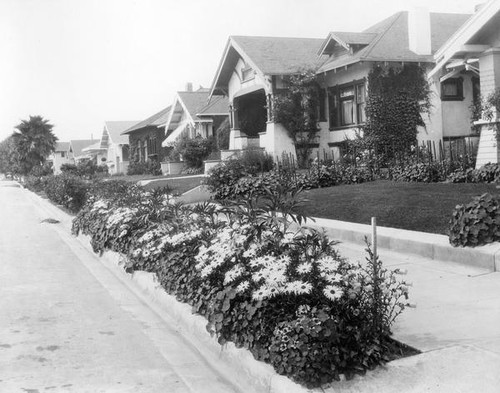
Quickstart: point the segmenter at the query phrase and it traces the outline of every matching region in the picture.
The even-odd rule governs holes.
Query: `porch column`
[[[500,139],[497,130],[500,125],[500,115],[493,107],[493,117],[491,120],[483,119],[474,124],[481,125],[480,138],[476,163],[476,169],[489,162],[496,163],[500,162]],[[481,97],[486,98],[497,89],[500,88],[500,48],[490,48],[481,55],[479,59]]]
[[[272,122],[273,120],[273,105],[272,94],[267,94],[266,97],[267,116],[267,122]]]
[[[231,110],[231,125],[229,143],[229,150],[237,150],[241,148],[240,146],[237,146],[236,139],[237,138],[241,136],[241,131],[239,130],[238,107],[237,102],[233,100],[233,104]]]

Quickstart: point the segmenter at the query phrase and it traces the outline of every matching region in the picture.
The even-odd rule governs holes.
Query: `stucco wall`
[[[460,101],[441,101],[442,115],[442,123],[443,135],[444,137],[467,136],[471,134],[471,128],[470,123],[471,111],[469,109],[473,102],[473,91],[472,76],[469,74],[460,74],[460,77],[463,78],[463,92],[464,100]]]
[[[240,90],[256,86],[261,86],[265,88],[266,94],[270,93],[269,88],[270,87],[266,80],[262,78],[261,74],[255,74],[253,79],[248,80],[243,82],[241,75],[241,69],[245,67],[245,64],[241,58],[237,63],[228,84],[228,92],[229,100],[232,104],[235,93],[236,95]]]

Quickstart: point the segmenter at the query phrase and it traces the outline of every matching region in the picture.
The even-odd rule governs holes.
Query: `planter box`
[[[184,168],[184,162],[162,162],[161,165],[161,170],[163,175],[176,175],[181,173],[183,168]]]

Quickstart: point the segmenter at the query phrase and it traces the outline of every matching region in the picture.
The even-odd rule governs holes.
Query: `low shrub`
[[[97,165],[94,161],[90,160],[86,160],[80,162],[77,164],[66,163],[61,165],[61,172],[64,173],[85,178],[86,179],[91,179],[97,176],[102,176],[108,174],[108,168],[105,164]]]
[[[28,189],[31,191],[39,193],[40,192],[44,192],[46,187],[47,187],[47,183],[48,179],[51,176],[39,176],[29,175],[24,177],[23,185]]]
[[[158,176],[162,174],[160,161],[158,162],[153,160],[149,160],[145,162],[135,161],[130,162],[127,171],[127,175],[149,175]]]
[[[245,347],[258,359],[273,365],[277,372],[309,387],[316,386],[372,368],[388,359],[386,342],[393,321],[405,307],[408,289],[404,282],[397,280],[396,273],[383,268],[379,260],[368,254],[367,264],[353,264],[341,257],[324,234],[311,229],[296,227],[306,218],[290,214],[296,203],[297,194],[282,189],[257,199],[252,198],[220,207],[208,204],[191,207],[175,204],[165,195],[149,193],[138,188],[127,191],[128,197],[111,195],[107,198],[92,196],[73,222],[73,233],[89,234],[95,252],[113,250],[126,255],[126,269],[155,272],[166,291],[192,306],[193,311],[207,318],[207,330],[216,336],[221,344],[231,340],[238,347]]]
[[[500,164],[496,163],[489,163],[484,165],[478,169],[466,168],[468,169],[458,169],[456,170],[448,176],[447,180],[454,183],[492,183],[499,182],[500,178]]]
[[[85,203],[87,196],[87,192],[89,188],[89,183],[84,180],[80,177],[64,173],[62,174],[48,177],[44,191],[49,199],[55,203],[62,205],[70,211],[75,213],[79,211]]]
[[[181,138],[175,145],[175,149],[177,153],[181,156],[183,161],[185,161],[188,167],[193,168],[202,168],[204,160],[206,160],[215,148],[215,143],[214,138],[203,138],[199,136],[195,138]]]
[[[415,182],[422,182],[427,183],[444,181],[446,178],[446,168],[439,162],[422,162],[418,163],[409,163],[402,166],[397,166],[392,169],[392,177],[394,181]]]
[[[453,212],[450,222],[449,242],[454,246],[470,246],[472,247],[482,245],[500,240],[500,197],[497,195],[486,194],[476,197],[469,203],[465,205],[458,205]]]
[[[240,179],[248,175],[249,171],[240,160],[235,159],[231,159],[223,162],[210,170],[209,175],[205,181],[209,191],[213,194],[215,199],[219,200],[224,199],[231,198],[234,192],[234,188],[238,181]]]

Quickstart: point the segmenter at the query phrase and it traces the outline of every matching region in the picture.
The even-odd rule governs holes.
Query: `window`
[[[441,83],[441,97],[442,101],[456,101],[464,99],[463,94],[463,78],[449,78]]]
[[[253,79],[254,75],[253,69],[250,67],[249,67],[246,66],[241,69],[242,80],[245,81],[252,79]]]
[[[66,157],[66,152],[62,151],[61,153],[61,157],[64,158]]]
[[[330,128],[349,126],[364,123],[366,119],[365,116],[365,111],[366,91],[364,82],[355,83],[339,87],[330,88],[328,92],[329,116]]]

